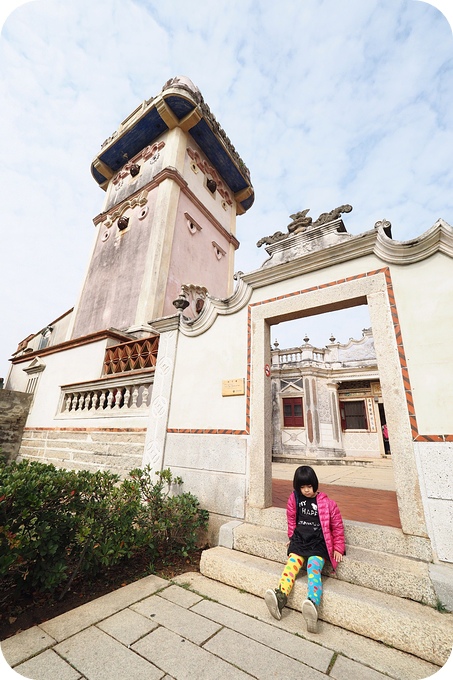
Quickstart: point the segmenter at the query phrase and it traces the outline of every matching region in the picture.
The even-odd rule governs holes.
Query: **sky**
[[[92,219],[103,210],[104,193],[91,176],[90,164],[103,142],[142,101],[156,95],[171,76],[186,75],[200,88],[205,100],[251,172],[256,197],[253,207],[237,221],[239,245],[234,269],[248,272],[259,268],[268,257],[264,249],[255,247],[259,238],[287,228],[290,214],[309,207],[312,218],[349,202],[354,210],[343,218],[348,231],[354,235],[373,229],[376,220],[389,219],[395,240],[403,241],[419,236],[441,218],[453,225],[453,62],[452,7],[447,0],[429,4],[418,0],[231,0],[95,0],[7,0],[2,3],[0,46],[0,182],[2,202],[1,236],[0,377],[7,377],[10,357],[22,339],[39,331],[76,304],[96,233]],[[324,346],[332,333],[340,343],[359,337],[370,322],[365,307],[325,318],[314,317],[274,328],[271,337],[282,347],[300,345],[306,333],[313,345]]]

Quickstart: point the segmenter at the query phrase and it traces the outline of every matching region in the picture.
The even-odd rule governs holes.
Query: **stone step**
[[[324,590],[319,612],[320,620],[375,640],[435,664],[442,666],[446,663],[453,646],[453,614],[439,612],[429,607],[401,598],[333,578],[323,578]],[[267,589],[276,587],[281,574],[281,563],[218,546],[202,552],[200,571],[204,576],[261,597]],[[293,609],[300,612],[306,595],[307,579],[305,575],[299,577],[288,600],[288,609]],[[289,612],[285,610],[283,615],[287,616]]]
[[[375,551],[347,544],[345,560],[338,565],[337,575],[340,580],[412,600],[435,607],[437,603],[437,597],[430,576],[428,563],[412,559]],[[286,532],[276,529],[243,523],[237,523],[232,529],[232,539],[226,546],[242,552],[285,564],[287,559]],[[326,568],[326,573],[332,572],[330,566]]]
[[[344,520],[346,544],[406,557],[410,557],[428,562],[432,562],[433,557],[431,545],[429,539],[422,537],[405,535],[401,529],[349,520]],[[264,509],[253,508],[248,510],[246,521],[253,524],[287,531],[286,509],[271,507]]]

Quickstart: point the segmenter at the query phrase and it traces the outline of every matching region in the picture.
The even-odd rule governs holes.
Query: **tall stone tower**
[[[92,165],[92,176],[106,193],[103,211],[94,219],[97,235],[81,294],[74,313],[71,337],[76,338],[107,328],[125,329],[139,327],[154,319],[175,313],[173,302],[178,296],[182,284],[190,283],[208,290],[211,295],[224,298],[231,294],[234,268],[234,254],[239,245],[236,235],[236,215],[244,213],[253,203],[254,195],[248,170],[210,111],[197,87],[186,77],[176,77],[167,82],[159,95],[143,103],[123,121],[116,132],[104,142]]]

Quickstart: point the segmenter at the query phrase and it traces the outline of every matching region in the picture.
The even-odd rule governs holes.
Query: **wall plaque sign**
[[[222,396],[230,396],[245,395],[245,378],[237,378],[239,379],[222,380]]]

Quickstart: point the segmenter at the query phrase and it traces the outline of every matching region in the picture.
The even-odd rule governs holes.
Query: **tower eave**
[[[211,112],[198,89],[190,80],[184,77],[178,77],[170,80],[165,84],[160,94],[153,98],[144,102],[122,122],[117,131],[103,143],[100,153],[94,158],[91,167],[92,175],[99,186],[105,190],[112,176],[130,159],[168,130],[178,126],[189,133],[235,194],[238,206],[238,214],[248,210],[254,202],[254,193],[249,171]]]

